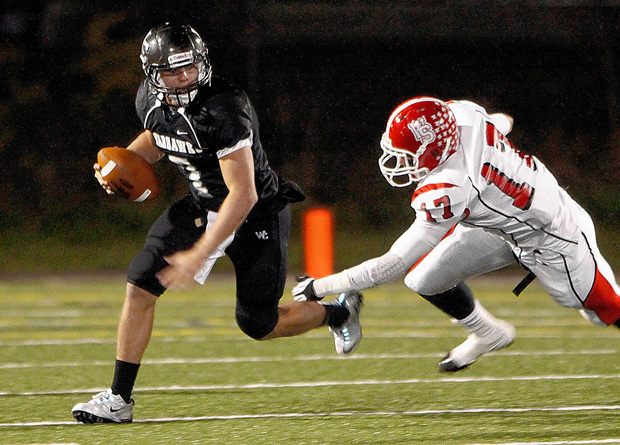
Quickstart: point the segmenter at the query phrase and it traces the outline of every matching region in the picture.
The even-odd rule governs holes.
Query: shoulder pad
[[[486,116],[487,114],[485,109],[479,105],[475,103],[468,101],[452,101],[448,103],[448,104],[455,116],[458,126],[473,126],[478,113],[480,113]]]
[[[252,106],[244,92],[239,89],[226,89],[222,91],[207,97],[201,105],[202,107],[199,114],[196,118],[196,126],[199,131],[209,135],[210,140],[204,144],[217,151],[233,147],[240,141],[249,137],[252,133],[252,117],[254,113]]]
[[[143,125],[147,114],[150,109],[155,101],[155,97],[150,91],[150,89],[146,80],[144,80],[141,84],[136,95],[135,104],[136,112]]]
[[[496,113],[489,115],[492,124],[496,127],[498,131],[504,135],[508,135],[512,129],[512,125],[510,119],[506,114],[500,113]]]

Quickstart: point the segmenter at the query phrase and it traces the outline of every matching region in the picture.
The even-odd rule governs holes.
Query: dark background
[[[524,152],[538,156],[556,175],[562,185],[592,214],[604,236],[604,250],[618,252],[616,223],[620,218],[620,118],[620,1],[340,1],[108,1],[104,2],[1,0],[0,17],[0,271],[126,268],[126,255],[108,255],[103,263],[93,260],[101,243],[109,250],[136,249],[152,221],[170,200],[184,193],[185,184],[172,166],[156,166],[166,191],[156,202],[137,205],[108,197],[99,188],[91,172],[99,148],[112,145],[126,146],[142,129],[134,111],[134,95],[143,76],[138,58],[141,42],[148,29],[168,20],[192,24],[209,44],[214,73],[235,82],[249,93],[261,119],[261,139],[276,170],[301,184],[310,199],[295,208],[295,216],[312,205],[333,206],[341,239],[386,238],[378,243],[383,250],[414,218],[408,203],[412,190],[391,189],[377,168],[380,137],[392,108],[412,95],[432,95],[444,99],[470,99],[493,111],[507,112],[516,119],[511,139]]]

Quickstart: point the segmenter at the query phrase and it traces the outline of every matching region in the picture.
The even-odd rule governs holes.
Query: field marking
[[[147,359],[142,361],[142,365],[211,364],[244,363],[277,362],[311,361],[332,360],[370,360],[439,358],[445,356],[445,352],[431,353],[393,354],[357,354],[349,356],[327,355],[313,355],[288,357],[284,356],[266,357],[222,357],[216,358],[212,357],[200,358],[177,358]],[[501,351],[495,352],[490,356],[550,356],[573,355],[605,355],[618,354],[620,351],[616,349],[600,349],[598,350],[577,350],[573,351],[561,350],[533,351],[521,350]],[[110,359],[102,361],[23,363],[8,363],[0,364],[0,369],[56,368],[69,367],[111,366],[114,362]]]
[[[593,440],[580,440],[558,441],[532,442],[513,442],[491,443],[482,443],[468,444],[471,445],[576,445],[599,444],[613,444],[620,443],[620,439],[603,439],[597,440],[591,439]]]
[[[280,418],[315,418],[336,417],[407,416],[419,416],[449,414],[492,414],[515,413],[544,412],[552,412],[615,411],[620,410],[620,405],[590,405],[585,406],[541,407],[517,408],[478,408],[456,409],[431,409],[411,411],[356,411],[316,413],[288,413],[256,414],[223,415],[207,416],[181,417],[170,417],[146,419],[135,419],[132,423],[153,423],[188,422],[219,420],[234,420]],[[45,426],[82,425],[76,422],[64,421],[52,422],[0,423],[0,427],[30,427]],[[566,443],[599,443],[597,442],[548,442],[561,444]],[[508,445],[506,444],[495,444],[499,445]]]
[[[178,391],[238,390],[253,389],[303,388],[347,386],[399,385],[414,384],[466,383],[493,382],[547,381],[609,379],[620,379],[620,374],[605,375],[596,374],[592,375],[551,375],[529,376],[497,377],[449,377],[433,379],[424,379],[416,378],[412,379],[382,380],[373,379],[365,380],[293,382],[287,383],[251,383],[238,385],[234,384],[204,385],[176,385],[156,387],[143,387],[135,389],[133,393],[144,393]],[[37,396],[83,394],[99,393],[109,388],[98,388],[58,390],[54,391],[22,392],[0,392],[0,397],[23,396]]]
[[[19,340],[14,340],[0,341],[0,346],[32,346],[36,347],[41,346],[67,346],[76,345],[99,344],[117,343],[115,338],[82,338],[80,339],[45,339],[41,340],[37,339]]]
[[[0,340],[0,346],[63,346],[116,343],[116,337],[103,338],[87,337],[88,338],[58,339],[34,339],[12,340]],[[620,333],[615,331],[599,332],[595,334],[588,332],[581,334],[566,332],[560,332],[556,334],[545,333],[537,334],[517,332],[517,338],[528,339],[588,339],[593,340],[620,339]],[[411,331],[394,333],[366,333],[364,338],[411,338],[430,339],[439,338],[466,338],[466,333],[459,331],[446,333]],[[215,334],[209,337],[192,335],[184,336],[158,336],[154,334],[152,340],[171,343],[178,342],[197,342],[211,341],[215,338],[219,341],[240,341],[251,342],[249,338],[241,334],[237,335],[221,335]],[[294,337],[298,340],[307,339],[327,338],[328,334],[316,332]]]
[[[83,310],[75,309],[60,309],[62,308],[54,309],[29,309],[25,308],[22,310],[16,309],[3,311],[0,320],[9,320],[15,318],[71,318],[84,317],[85,315]]]
[[[79,330],[85,330],[97,327],[115,329],[118,323],[118,317],[110,317],[106,319],[99,318],[95,319],[84,316],[77,311],[59,312],[50,315],[36,314],[18,314],[12,310],[13,314],[7,313],[0,314],[0,327],[8,329],[13,328],[22,328],[25,320],[29,320],[29,326],[33,328],[63,328]],[[364,322],[364,328],[379,330],[388,327],[392,330],[405,329],[421,329],[434,328],[450,325],[444,324],[446,320],[438,321],[433,320],[396,318],[392,317],[381,319],[377,316]],[[518,328],[537,327],[549,327],[578,328],[591,326],[584,319],[572,317],[547,317],[541,318],[506,316],[502,315],[502,318],[509,318],[511,323]],[[197,317],[193,319],[184,318],[159,320],[160,326],[179,329],[189,327],[194,327],[195,320],[202,326],[207,328],[214,327],[237,329],[237,325],[225,314],[215,314],[211,312],[208,317]]]

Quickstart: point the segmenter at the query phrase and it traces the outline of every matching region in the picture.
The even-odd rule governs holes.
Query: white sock
[[[475,300],[474,305],[474,309],[470,315],[461,320],[453,320],[458,324],[464,327],[474,334],[482,337],[492,331],[497,320],[497,319],[482,306],[478,300]]]

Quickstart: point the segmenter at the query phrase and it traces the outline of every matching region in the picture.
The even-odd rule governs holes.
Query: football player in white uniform
[[[416,183],[411,203],[416,213],[415,221],[405,233],[399,237],[386,254],[322,279],[306,278],[292,290],[297,299],[312,299],[350,290],[362,290],[394,280],[406,274],[405,284],[449,315],[471,333],[466,341],[452,350],[439,364],[441,370],[451,372],[465,368],[486,352],[500,349],[512,343],[516,332],[509,323],[495,318],[476,301],[464,281],[468,278],[504,267],[516,261],[531,272],[529,278],[537,277],[546,291],[561,305],[578,309],[586,319],[600,324],[620,326],[620,291],[610,266],[601,255],[596,243],[594,226],[588,213],[569,196],[539,159],[520,153],[506,137],[512,127],[512,118],[504,114],[489,114],[479,105],[466,101],[444,102],[432,97],[415,97],[399,105],[390,116],[381,143],[383,153],[379,160],[380,170],[393,187],[403,187]],[[360,342],[361,333],[349,342]]]

